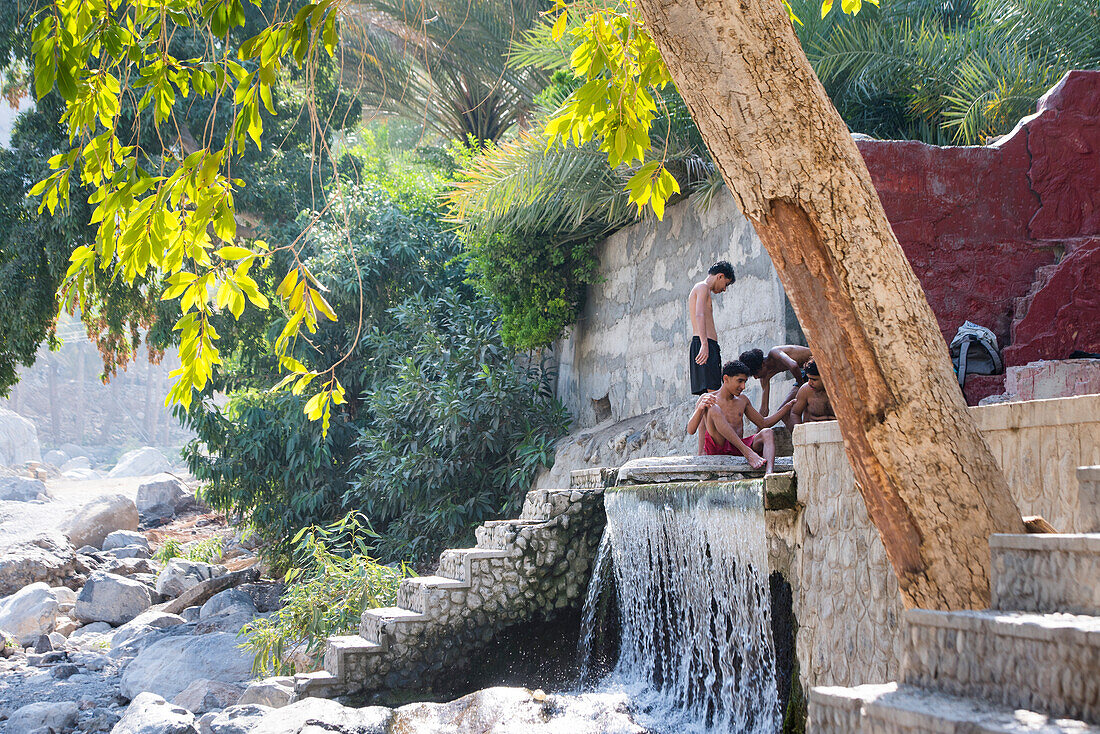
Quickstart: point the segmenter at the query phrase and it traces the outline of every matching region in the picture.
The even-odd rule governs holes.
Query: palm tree
[[[344,81],[357,89],[366,107],[418,121],[445,138],[476,142],[497,141],[510,129],[527,125],[534,98],[547,84],[546,74],[538,68],[516,68],[506,63],[510,45],[538,21],[539,12],[550,6],[545,0],[423,0],[408,5],[398,0],[357,0],[346,14],[342,40],[345,45]]]

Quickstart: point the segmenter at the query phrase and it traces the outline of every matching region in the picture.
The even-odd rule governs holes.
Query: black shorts
[[[695,360],[701,348],[701,342],[699,336],[692,337],[689,353],[689,370],[692,394],[699,395],[709,391],[718,390],[722,385],[722,364],[719,345],[714,339],[708,339],[708,359],[704,365],[697,364]]]

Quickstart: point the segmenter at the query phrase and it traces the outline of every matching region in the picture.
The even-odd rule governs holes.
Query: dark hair
[[[818,367],[815,360],[811,358],[804,364],[803,371],[806,376],[813,376],[817,377],[820,376],[819,373]]]
[[[722,374],[724,376],[733,376],[741,374],[745,375],[747,377],[752,375],[745,363],[739,360],[732,360],[725,363],[723,367]]]
[[[735,275],[731,264],[727,261],[722,260],[716,262],[709,268],[708,273],[710,275],[720,274],[726,276],[731,283],[735,282]]]
[[[760,348],[755,348],[741,353],[737,359],[750,369],[750,376],[755,376],[761,371],[764,361],[764,354]]]

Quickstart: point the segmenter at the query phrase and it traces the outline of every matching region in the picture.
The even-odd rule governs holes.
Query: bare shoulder
[[[709,288],[705,281],[700,281],[695,284],[692,288],[691,292],[691,296],[709,295]]]
[[[796,394],[796,400],[808,399],[811,394],[813,393],[813,389],[808,382],[800,386]]]
[[[770,356],[775,355],[778,351],[789,357],[801,366],[812,357],[812,352],[808,347],[801,345],[780,345],[772,348],[769,352]]]

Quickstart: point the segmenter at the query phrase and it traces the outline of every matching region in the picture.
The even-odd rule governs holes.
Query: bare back
[[[710,287],[706,281],[701,281],[692,288],[688,301],[689,321],[692,328],[692,335],[717,341],[717,334],[713,318],[711,292]]]
[[[769,380],[773,376],[791,370],[791,365],[788,359],[800,368],[813,357],[810,348],[800,345],[780,345],[772,348],[765,359],[762,372],[760,376],[761,381]]]

